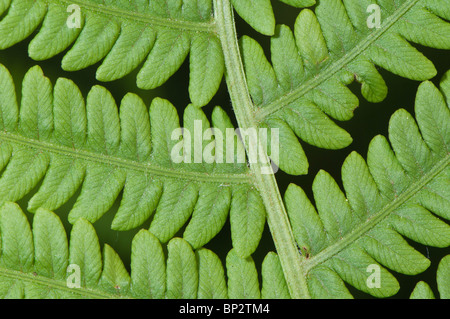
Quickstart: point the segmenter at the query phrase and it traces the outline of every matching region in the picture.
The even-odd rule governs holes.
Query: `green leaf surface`
[[[213,252],[205,248],[202,248],[196,251],[199,269],[198,290],[198,299],[226,299],[228,295],[224,271],[221,261]]]
[[[227,255],[226,259],[226,263],[228,282],[228,292],[229,298],[236,299],[260,299],[260,291],[258,279],[258,274],[252,257],[242,258],[232,249]]]
[[[204,299],[251,298],[289,298],[289,294],[278,257],[273,251],[265,257],[263,264],[262,293],[260,291],[255,264],[251,257],[241,258],[232,249],[228,254],[225,268],[220,258],[211,250],[203,248],[194,251],[187,241],[178,237],[171,239],[165,246],[149,231],[142,229],[132,238],[130,273],[117,252],[105,242],[102,250],[94,226],[82,217],[75,222],[68,237],[60,219],[54,212],[40,208],[32,217],[32,228],[25,214],[17,204],[10,202],[5,202],[0,209],[0,298],[9,298],[46,299],[50,298],[115,299],[129,298],[144,299],[172,299],[176,298],[189,299],[199,298]]]
[[[172,299],[194,299],[197,297],[198,281],[198,274],[196,258],[189,243],[179,238],[174,238],[168,245],[167,274],[167,298]]]
[[[157,238],[149,232],[145,230],[141,230],[134,238],[132,244],[132,249],[131,266],[132,270],[131,275],[131,283],[133,287],[134,294],[141,297],[159,299],[163,298],[165,294],[166,284],[166,268],[164,252]]]
[[[240,46],[249,94],[255,107],[256,123],[266,123],[271,128],[280,127],[279,121],[285,122],[286,130],[291,131],[304,142],[321,148],[332,149],[342,149],[351,144],[352,139],[349,134],[339,127],[333,120],[346,121],[352,118],[355,110],[359,105],[358,96],[347,87],[355,80],[360,83],[362,96],[370,102],[381,102],[387,97],[387,86],[377,68],[382,68],[395,74],[413,80],[420,81],[429,80],[437,74],[435,66],[413,44],[418,44],[434,48],[447,49],[450,42],[450,24],[445,20],[447,0],[439,4],[426,1],[402,0],[395,5],[382,3],[379,7],[381,18],[379,25],[372,27],[368,22],[375,13],[369,10],[370,1],[351,1],[327,0],[319,2],[314,9],[304,9],[299,11],[292,32],[287,25],[277,25],[270,42],[270,61],[259,42],[245,35],[240,38]],[[291,175],[305,174],[305,170],[294,169],[287,165],[279,165],[283,171]],[[258,20],[257,15],[253,14],[250,19]],[[302,3],[309,6],[313,3]],[[402,141],[403,145],[410,142]],[[294,6],[298,4],[287,2]]]
[[[290,296],[282,270],[282,268],[278,257],[274,252],[269,252],[264,259],[261,272],[263,279],[263,284],[261,290],[261,298],[266,299],[289,299]]]
[[[109,1],[103,4],[93,0],[69,2],[63,1],[30,1],[15,0],[2,3],[1,12],[7,12],[0,22],[0,49],[5,49],[32,36],[28,49],[30,57],[38,61],[49,59],[59,54],[63,53],[62,68],[67,71],[75,71],[87,68],[98,63],[96,78],[101,81],[112,81],[125,77],[138,68],[137,84],[140,88],[149,89],[162,85],[180,68],[189,53],[190,54],[191,82],[189,86],[189,92],[193,103],[201,107],[208,104],[217,91],[223,75],[224,62],[220,44],[215,32],[211,0],[179,2],[170,0],[167,4],[163,1],[140,2],[135,5],[127,1]],[[207,59],[208,63],[203,63],[203,59]],[[266,13],[274,14],[271,10]]]
[[[424,48],[450,50],[450,0],[359,0],[279,0],[285,4],[268,0],[107,0],[0,0],[0,47],[6,57],[26,43],[29,57],[35,61],[60,62],[63,71],[94,71],[97,81],[116,81],[121,88],[126,78],[135,78],[138,90],[154,90],[187,71],[186,84],[167,94],[188,94],[189,100],[182,109],[148,91],[145,102],[136,92],[119,96],[99,84],[84,92],[72,80],[46,75],[38,65],[26,70],[21,86],[17,67],[12,74],[0,63],[0,297],[36,299],[109,298],[255,299],[260,298],[351,298],[354,290],[379,298],[396,297],[400,289],[399,275],[412,277],[423,273],[435,263],[434,256],[424,256],[420,246],[447,249],[450,245],[450,173],[449,169],[450,71],[444,75],[438,88],[434,76],[443,70],[426,57]],[[418,87],[414,111],[396,108],[390,119],[386,137],[378,135],[369,143],[366,155],[349,150],[339,174],[333,176],[307,158],[312,148],[345,149],[361,137],[351,136],[340,124],[356,115],[360,96],[369,103],[379,103],[391,94],[385,72],[421,83]],[[449,298],[449,256],[439,262],[434,283],[419,281],[409,297],[413,299]],[[310,193],[291,183],[281,197],[283,175],[306,175],[311,167],[317,172]],[[219,106],[201,109],[215,99],[224,83],[235,119]],[[131,243],[112,240],[103,223],[110,223],[111,231],[130,235]],[[260,245],[267,224],[275,249]],[[291,27],[284,25],[283,9],[294,14]],[[240,30],[242,19],[260,35]]]
[[[62,78],[57,80],[54,89],[39,67],[32,67],[24,78],[22,98],[19,115],[14,96],[6,95],[6,90],[13,88],[9,72],[3,66],[0,70],[0,78],[5,87],[0,89],[7,102],[2,109],[4,127],[1,133],[1,165],[4,170],[0,180],[0,202],[20,200],[28,194],[33,194],[27,203],[29,211],[34,212],[41,208],[56,210],[71,200],[76,199],[67,217],[73,225],[80,217],[94,223],[113,207],[116,200],[120,197],[120,204],[111,225],[113,229],[124,231],[139,227],[151,218],[150,231],[165,244],[186,225],[183,237],[197,249],[206,244],[218,234],[228,219],[232,198],[243,185],[251,185],[245,160],[238,162],[238,149],[242,147],[229,118],[219,106],[215,108],[214,122],[219,124],[218,130],[231,129],[231,136],[225,130],[221,139],[215,137],[216,146],[226,150],[230,139],[235,152],[230,161],[222,168],[226,152],[210,152],[213,161],[194,162],[195,156],[207,154],[210,142],[203,139],[200,144],[196,141],[195,124],[196,118],[202,118],[202,128],[214,131],[203,111],[192,105],[186,108],[183,119],[186,126],[193,134],[178,136],[174,133],[181,128],[176,108],[166,100],[155,98],[148,109],[144,103],[137,95],[129,93],[122,98],[119,108],[110,92],[101,86],[94,86],[89,92],[85,101],[77,86],[70,80]],[[251,193],[240,196],[240,200],[253,202],[255,207],[249,221],[255,220],[257,225],[243,255],[251,255],[257,248],[265,222],[262,201],[255,189]],[[175,158],[174,151],[180,142],[190,146],[191,161],[182,152],[182,162]],[[239,245],[240,239],[235,239],[234,244]]]
[[[443,93],[430,82],[424,82],[419,86],[415,106],[416,120],[404,109],[397,110],[391,117],[389,128],[389,138],[392,148],[386,138],[377,135],[368,146],[367,163],[358,153],[352,152],[345,160],[342,166],[342,182],[345,194],[328,173],[321,171],[316,175],[313,184],[313,194],[317,211],[301,188],[292,184],[288,188],[284,197],[296,242],[305,258],[303,262],[307,270],[308,284],[311,295],[316,298],[339,298],[350,295],[345,287],[345,282],[362,291],[377,297],[388,297],[396,294],[399,288],[397,280],[388,270],[408,275],[415,275],[424,272],[432,263],[408,243],[407,238],[421,244],[438,247],[448,247],[450,243],[450,228],[444,220],[449,218],[445,205],[430,205],[430,200],[425,200],[432,189],[436,189],[443,202],[449,200],[445,191],[448,181],[448,165],[449,161],[447,125],[450,121],[449,107],[444,100],[447,76],[442,81]],[[440,288],[445,293],[445,258],[437,277]],[[430,293],[421,283],[412,295],[417,298],[430,297]],[[442,122],[440,126],[436,125],[437,121]]]
[[[232,4],[234,8],[240,16],[256,30],[261,33],[267,35],[272,35],[274,31],[275,25],[275,19],[270,0],[231,0]]]
[[[435,299],[435,297],[430,287],[427,283],[426,283],[422,281],[418,282],[410,296],[410,299]]]
[[[450,284],[449,286],[450,278],[450,257],[446,256],[440,261],[437,272],[437,281],[440,297],[442,299],[449,299],[450,297],[450,288],[449,290]]]
[[[265,209],[258,193],[255,189],[247,187],[241,187],[236,189],[235,193],[231,202],[230,214],[231,234],[234,248],[237,254],[243,257],[248,257],[256,250],[263,233],[265,222]]]

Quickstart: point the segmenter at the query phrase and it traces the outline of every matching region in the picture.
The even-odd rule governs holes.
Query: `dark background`
[[[338,124],[350,133],[354,141],[349,147],[339,151],[324,150],[302,143],[310,164],[309,175],[294,177],[279,171],[276,176],[282,195],[290,182],[302,187],[312,200],[311,184],[319,169],[327,170],[341,185],[340,169],[344,160],[352,151],[356,151],[365,157],[370,140],[377,134],[387,135],[389,118],[398,108],[403,108],[414,114],[414,101],[417,88],[420,83],[399,77],[383,70],[379,70],[388,85],[389,91],[387,98],[381,103],[373,104],[364,100],[360,93],[360,86],[357,82],[350,85],[350,89],[358,96],[360,103],[352,120]],[[114,96],[118,105],[125,94],[129,92],[137,93],[148,106],[154,97],[166,98],[178,108],[180,114],[186,105],[190,103],[187,84],[189,71],[188,58],[181,68],[162,87],[149,91],[137,89],[135,82],[137,73],[141,66],[121,80],[105,83],[95,80],[95,72],[100,63],[83,70],[75,72],[66,72],[61,69],[61,60],[67,50],[61,54],[49,60],[37,62],[28,57],[27,50],[29,42],[37,32],[27,40],[0,52],[0,62],[8,68],[13,75],[19,101],[20,99],[21,81],[29,68],[37,64],[41,66],[45,74],[54,84],[58,77],[70,78],[77,84],[85,97],[92,86],[98,84],[105,86]],[[112,209],[99,220],[95,224],[101,243],[108,243],[120,254],[125,265],[129,268],[131,240],[139,229],[125,232],[111,231],[110,226],[121,199],[121,194]],[[401,285],[401,291],[393,298],[408,298],[418,280],[424,280],[431,285],[437,297],[435,278],[437,265],[441,258],[450,253],[450,248],[440,249],[410,243],[431,260],[432,264],[428,270],[421,275],[412,277],[399,274],[395,274]],[[444,72],[450,68],[450,51],[432,49],[414,45],[435,64],[439,74],[432,80],[437,86]],[[231,246],[229,222],[223,229],[206,247],[212,249],[224,260]],[[292,28],[299,11],[278,1],[272,1],[278,24],[286,24]],[[214,105],[221,105],[234,120],[230,100],[223,80],[221,87],[209,105],[203,108],[208,117]],[[264,48],[269,59],[269,37],[263,36],[253,30],[236,15],[238,36],[246,34],[258,40]],[[258,268],[267,252],[274,249],[269,230],[266,224],[264,235],[258,249],[253,257]],[[76,193],[72,200],[56,211],[65,225],[68,234],[71,226],[67,221],[67,216],[78,194]],[[19,202],[25,212],[28,203],[34,192],[32,192]],[[364,298],[371,297],[348,287],[355,297]],[[141,227],[149,228],[149,221]]]

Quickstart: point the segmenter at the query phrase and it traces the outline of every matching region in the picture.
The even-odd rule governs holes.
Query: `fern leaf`
[[[169,298],[181,298],[224,299],[230,297],[257,298],[261,296],[255,264],[251,257],[243,258],[231,249],[227,258],[227,269],[228,286],[225,277],[225,270],[219,257],[205,247],[194,251],[189,243],[181,238],[172,238],[164,248],[159,240],[147,230],[140,230],[132,240],[130,274],[128,272],[119,256],[110,245],[105,244],[102,252],[94,227],[84,218],[78,219],[73,226],[68,240],[63,226],[58,216],[52,212],[41,208],[32,216],[33,223],[31,228],[26,216],[17,204],[10,202],[5,202],[0,209],[0,298],[100,298],[104,299],[123,298],[152,298],[156,299]],[[263,264],[263,297],[290,298],[277,254],[271,252],[265,258]]]
[[[106,244],[103,253],[103,261],[98,238],[92,225],[86,220],[81,218],[75,223],[70,235],[70,246],[61,221],[54,213],[44,209],[39,209],[34,216],[32,232],[25,215],[17,204],[7,202],[2,206],[0,214],[0,233],[2,242],[0,260],[0,287],[5,288],[0,291],[2,297],[31,298],[136,298],[144,298],[153,293],[160,292],[164,293],[165,284],[164,277],[159,277],[158,268],[152,268],[152,273],[148,273],[148,263],[142,264],[151,253],[152,260],[158,252],[162,253],[161,245],[155,237],[143,230],[135,238],[133,242],[132,273],[131,279],[120,258],[114,250]],[[157,266],[159,260],[155,258],[150,264]],[[141,246],[150,242],[154,244],[150,246]],[[17,231],[20,237],[10,231]],[[165,270],[165,260],[161,266]],[[13,289],[8,287],[19,287]]]
[[[269,35],[270,36],[274,34],[275,24],[275,17],[270,0],[261,0],[257,1],[251,0],[231,0],[232,5],[241,18],[243,19],[257,31],[265,35]],[[299,7],[306,7],[314,5],[316,0],[279,0],[292,6]]]
[[[211,0],[181,2],[170,1],[168,5],[163,0],[155,0],[150,3],[142,1],[135,5],[127,1],[118,1],[101,4],[95,1],[33,1],[13,0],[0,9],[7,12],[0,22],[0,49],[5,49],[25,39],[39,29],[29,44],[29,56],[36,60],[48,59],[68,49],[62,60],[62,69],[69,71],[79,70],[100,62],[96,76],[99,81],[112,81],[123,77],[143,64],[137,76],[137,85],[144,89],[151,89],[161,85],[176,72],[190,53],[190,78],[189,93],[193,104],[200,107],[206,105],[216,93],[221,82],[224,70],[223,56],[220,44],[215,32]]]
[[[196,251],[199,269],[198,290],[197,298],[202,299],[224,299],[228,298],[227,286],[226,284],[224,270],[221,262],[217,255],[215,255],[212,251],[202,248]]]
[[[438,266],[436,280],[440,299],[449,299],[450,267],[450,255],[446,255],[440,262]],[[420,281],[416,286],[411,294],[410,299],[435,299],[435,296],[432,290],[428,284],[422,281]]]
[[[244,259],[244,258],[239,257],[235,250],[231,250],[227,255],[226,259],[226,263],[228,282],[228,296],[232,299],[259,299],[261,295],[259,286],[258,275],[255,264],[251,256]]]
[[[234,8],[239,15],[256,30],[261,33],[267,35],[272,35],[275,27],[275,19],[270,0],[263,0],[259,1],[245,0],[240,1],[238,0],[232,0],[231,2]]]
[[[411,294],[410,299],[435,299],[435,297],[429,285],[426,283],[422,281],[418,283]]]
[[[106,289],[104,290],[113,294],[115,293],[126,294],[130,287],[130,277],[124,265],[119,256],[107,243],[104,247],[104,251],[103,253],[104,259],[103,264],[104,266],[100,280],[100,284]]]
[[[100,279],[102,268],[102,261],[100,244],[94,228],[88,221],[83,218],[76,222],[72,229],[70,237],[70,256],[69,261],[71,265],[77,265],[83,275],[81,279],[81,286],[90,287],[95,287]]]
[[[311,6],[315,4],[315,0],[279,0],[282,2],[292,6],[301,8],[302,7],[306,7]]]
[[[409,112],[400,109],[391,118],[388,140],[378,135],[370,145],[366,161],[354,151],[342,165],[343,192],[331,175],[321,170],[313,183],[315,207],[300,188],[292,184],[285,193],[288,220],[273,176],[264,177],[245,161],[244,148],[236,133],[232,134],[233,146],[221,147],[217,132],[234,128],[228,115],[217,105],[209,119],[200,107],[208,104],[217,91],[226,70],[230,96],[239,122],[245,128],[277,128],[281,153],[277,165],[291,175],[307,174],[308,161],[299,140],[322,148],[341,149],[353,142],[351,136],[333,121],[350,120],[359,101],[347,86],[355,80],[361,83],[362,97],[373,103],[384,99],[388,91],[378,67],[413,80],[428,80],[436,74],[435,66],[409,42],[441,49],[450,49],[449,0],[420,0],[378,1],[382,16],[381,24],[373,28],[367,22],[369,1],[324,0],[312,9],[301,9],[293,28],[276,24],[270,1],[231,1],[237,13],[257,31],[270,37],[270,63],[259,43],[247,36],[240,38],[240,54],[230,1],[187,1],[113,1],[0,0],[0,49],[6,49],[34,34],[28,53],[35,60],[49,59],[63,52],[62,68],[73,72],[98,63],[97,80],[106,81],[119,79],[136,70],[138,87],[151,90],[167,81],[189,57],[189,92],[192,103],[180,115],[170,102],[156,97],[148,108],[135,94],[127,94],[118,105],[108,90],[95,85],[85,99],[73,81],[59,78],[54,86],[38,66],[30,69],[24,79],[18,104],[11,74],[0,64],[0,296],[8,298],[67,298],[71,297],[130,298],[284,298],[294,297],[351,298],[346,283],[377,297],[393,296],[400,287],[392,271],[414,276],[428,268],[431,262],[410,246],[405,238],[429,246],[444,247],[450,246],[450,227],[441,219],[450,219],[448,185],[450,72],[441,83],[441,91],[428,81],[420,85],[416,100],[416,122]],[[132,241],[131,273],[108,243],[102,247],[92,224],[101,218],[120,200],[112,225],[113,230],[131,230],[149,220],[149,230],[141,230]],[[203,247],[221,231],[229,216],[233,246],[227,255],[224,268],[218,256]],[[260,268],[252,258],[261,238],[266,219],[265,208],[280,256],[269,252]],[[67,218],[73,225],[69,241],[59,218],[52,212],[71,200],[75,200]],[[448,279],[448,258],[442,259],[437,276],[439,292],[445,298]],[[430,298],[434,295],[425,283],[418,284],[411,298]],[[315,0],[280,0],[286,4],[301,8],[314,5]],[[29,217],[13,202],[28,196]],[[206,153],[209,161],[200,160]]]
[[[339,149],[347,147],[353,140],[345,130],[335,124],[333,120],[344,121],[352,119],[354,110],[359,104],[358,98],[346,87],[356,79],[361,85],[361,92],[364,98],[371,102],[380,102],[387,96],[387,87],[377,68],[380,67],[402,77],[420,81],[427,80],[436,75],[434,64],[408,42],[441,49],[449,49],[450,37],[450,24],[444,20],[448,18],[445,8],[449,6],[448,0],[439,2],[429,1],[402,0],[394,5],[382,2],[378,7],[382,18],[379,27],[368,27],[369,14],[367,10],[371,1],[358,1],[326,0],[318,3],[314,10],[308,9],[301,10],[296,20],[293,32],[286,25],[278,25],[270,41],[271,64],[266,57],[259,43],[247,36],[240,38],[240,44],[249,92],[256,109],[255,114],[257,122],[264,126],[274,128],[280,126],[279,122],[284,123],[288,129],[304,142],[318,147],[330,149]],[[302,157],[293,168],[282,162],[280,168],[287,173],[295,175],[303,174],[307,167],[306,158]],[[280,158],[287,157],[290,148],[282,146],[288,142],[280,141]],[[290,140],[289,144],[301,150],[301,145],[298,141]]]
[[[33,242],[35,253],[35,257],[34,266],[37,272],[46,277],[52,277],[56,279],[64,279],[66,275],[67,264],[69,255],[69,249],[67,243],[64,239],[66,235],[61,223],[57,220],[51,212],[41,209],[40,213],[36,215],[36,217],[33,222]]]
[[[184,238],[190,242],[196,248],[202,247],[204,245],[221,230],[226,221],[230,207],[231,197],[231,192],[229,187],[212,188],[206,185],[200,188],[197,202],[191,217],[191,219],[184,232]],[[207,229],[203,226],[210,225]]]
[[[285,279],[283,275],[282,268],[280,263],[279,258],[275,253],[269,252],[263,260],[261,272],[262,277],[261,299],[289,299],[290,296]]]
[[[92,226],[89,227],[81,220],[75,225],[71,235],[72,239],[69,251],[65,232],[60,220],[56,215],[48,211],[41,209],[36,213],[32,232],[25,215],[15,203],[7,203],[1,207],[1,231],[2,247],[0,259],[1,263],[0,279],[2,283],[0,286],[4,288],[17,287],[9,291],[2,289],[2,297],[24,298],[67,298],[85,292],[87,298],[97,295],[87,290],[72,290],[67,288],[65,279],[67,266],[71,262],[78,262],[78,266],[84,271],[80,283],[84,287],[95,287],[99,279],[102,265],[97,238]],[[94,241],[88,242],[93,231],[94,233]],[[57,227],[49,232],[49,225]],[[14,229],[17,233],[11,233]],[[19,234],[20,238],[15,237]]]
[[[447,256],[443,258],[439,264],[437,274],[437,282],[441,300],[442,299],[449,299],[450,297],[450,284],[449,286],[450,280],[450,258],[447,254]]]
[[[138,296],[142,296],[142,298],[147,298],[160,299],[164,298],[166,289],[166,266],[164,253],[159,241],[156,237],[146,230],[140,230],[135,236],[132,243],[131,269],[133,270],[131,273],[131,283],[134,293]]]
[[[250,256],[251,252],[255,251],[258,245],[259,241],[254,239],[261,238],[265,224],[265,210],[259,194],[253,187],[241,186],[243,187],[235,188],[230,209],[230,218],[233,246],[240,256]]]
[[[419,274],[429,267],[430,261],[408,244],[404,237],[425,245],[447,248],[450,244],[450,226],[442,220],[449,219],[448,204],[449,197],[446,191],[448,187],[449,142],[448,125],[450,118],[449,105],[444,96],[448,96],[449,72],[441,82],[441,92],[430,82],[423,82],[419,87],[416,98],[415,110],[417,124],[409,113],[402,109],[395,112],[391,118],[389,128],[389,138],[392,148],[386,138],[379,136],[375,137],[370,144],[366,163],[360,155],[354,152],[349,155],[342,166],[342,178],[345,195],[331,176],[322,170],[317,174],[313,183],[313,192],[317,211],[301,188],[291,184],[285,194],[285,201],[296,241],[305,257],[303,262],[307,272],[308,284],[312,296],[318,298],[339,298],[351,296],[345,286],[344,281],[360,290],[378,297],[392,296],[398,291],[399,285],[388,269],[408,275]],[[423,296],[427,290],[420,286],[414,295]],[[445,271],[441,270],[441,278],[446,278]],[[432,192],[434,201],[427,198]],[[445,270],[445,261],[441,265]],[[447,279],[437,279],[443,282]]]
[[[120,103],[120,112],[110,92],[100,86],[94,86],[88,94],[85,102],[77,86],[68,79],[57,79],[54,89],[39,67],[30,68],[23,80],[22,99],[19,107],[13,94],[14,88],[9,72],[1,65],[0,70],[0,82],[4,84],[0,92],[3,97],[0,140],[1,165],[4,171],[0,179],[0,202],[16,201],[31,193],[39,185],[28,204],[28,208],[32,213],[41,208],[56,210],[76,195],[76,200],[67,217],[71,223],[82,217],[93,223],[101,218],[112,206],[117,199],[121,197],[119,208],[112,222],[112,228],[116,230],[128,230],[138,227],[152,217],[149,230],[163,242],[167,242],[187,224],[183,236],[196,249],[206,244],[221,230],[230,215],[233,226],[246,220],[246,227],[232,227],[233,241],[242,257],[250,256],[257,248],[265,222],[265,210],[260,196],[254,188],[245,161],[226,161],[226,152],[214,152],[210,147],[212,142],[216,148],[227,141],[211,137],[210,141],[201,140],[200,151],[193,145],[198,142],[193,135],[213,129],[202,110],[191,105],[186,108],[183,116],[185,128],[193,133],[173,137],[173,132],[180,131],[180,124],[177,111],[170,102],[158,98],[152,101],[149,112],[140,98],[132,94],[127,94]],[[220,107],[214,109],[213,124],[218,123],[220,129],[229,128],[232,122]],[[182,156],[190,154],[192,159],[178,162],[174,158],[172,153],[180,144]],[[205,154],[208,148],[213,162],[193,163],[195,156]],[[235,149],[242,148],[241,142],[233,129],[232,139]],[[251,213],[247,216],[241,207],[236,208],[236,203],[247,203]],[[203,118],[201,132],[195,133],[195,119]],[[247,232],[248,240],[242,241],[241,235]],[[233,202],[232,215],[228,213]],[[193,147],[188,153],[188,144]]]
[[[197,297],[198,281],[198,269],[195,255],[190,246],[187,242],[178,238],[176,238],[168,244],[167,276],[167,298],[172,299],[194,299]]]

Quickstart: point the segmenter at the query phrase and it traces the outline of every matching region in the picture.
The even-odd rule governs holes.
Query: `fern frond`
[[[39,29],[29,45],[29,56],[36,60],[45,60],[67,50],[62,61],[62,69],[69,71],[80,70],[102,61],[97,71],[96,78],[101,81],[112,81],[123,77],[143,64],[137,76],[137,85],[143,89],[150,89],[160,86],[177,71],[189,54],[190,73],[189,92],[192,103],[198,106],[205,106],[218,90],[223,75],[224,65],[220,42],[215,34],[211,0],[193,1],[171,1],[167,4],[164,0],[144,1],[108,1],[104,3],[90,0],[71,1],[47,0],[15,0],[3,2],[0,13],[7,11],[0,23],[0,49],[5,49],[25,39]],[[77,18],[79,25],[71,26],[67,23]]]
[[[342,178],[345,194],[340,189],[335,180],[326,171],[319,171],[313,183],[313,191],[316,209],[311,203],[301,188],[291,183],[285,194],[285,201],[295,238],[304,256],[303,262],[311,295],[317,298],[336,298],[351,297],[344,282],[362,291],[377,297],[393,296],[399,289],[398,282],[388,269],[404,274],[413,275],[423,272],[430,264],[429,260],[409,245],[403,237],[425,245],[440,247],[450,247],[450,226],[441,219],[450,220],[449,189],[450,136],[449,132],[450,114],[449,106],[450,88],[450,72],[446,73],[441,83],[442,94],[431,82],[423,82],[419,87],[416,98],[415,109],[417,125],[410,113],[402,109],[395,112],[391,118],[389,128],[389,139],[393,149],[382,135],[375,137],[370,144],[366,163],[360,155],[354,152],[349,155],[342,166]],[[378,275],[379,285],[374,284],[370,276],[376,270]]]
[[[275,29],[275,17],[270,0],[260,0],[256,1],[252,0],[231,0],[232,5],[241,18],[243,19],[257,31],[265,35],[271,36],[274,35]],[[316,0],[280,0],[280,1],[292,6],[301,8],[311,6],[315,4]]]
[[[118,256],[110,246],[105,246],[102,259],[99,242],[93,226],[84,219],[79,219],[75,224],[71,232],[71,241],[69,246],[64,228],[58,217],[53,213],[44,209],[39,209],[34,216],[33,227],[31,228],[25,215],[17,204],[6,202],[0,210],[0,228],[1,240],[0,273],[1,290],[0,295],[4,298],[97,298],[122,297],[130,292],[130,278],[123,264]],[[146,250],[154,250],[153,253],[156,257],[157,250],[155,246],[147,246]]]
[[[361,92],[364,98],[371,102],[379,102],[386,98],[388,89],[377,68],[380,67],[395,74],[409,79],[421,81],[427,80],[436,75],[436,70],[432,62],[408,42],[441,49],[450,49],[450,25],[447,21],[450,17],[447,9],[450,5],[449,1],[414,0],[390,1],[378,1],[381,18],[379,27],[369,28],[367,21],[371,16],[366,10],[374,1],[320,0],[313,11],[309,9],[300,10],[293,31],[286,25],[276,25],[276,31],[271,40],[271,62],[268,61],[260,44],[248,36],[243,36],[240,40],[240,44],[249,92],[256,108],[254,113],[258,123],[272,128],[283,126],[285,131],[295,135],[308,144],[327,149],[340,149],[348,146],[352,141],[351,136],[331,120],[345,121],[352,118],[354,110],[360,104],[357,97],[347,86],[355,80],[361,83]],[[290,148],[282,144],[296,144],[297,153],[302,154],[302,148],[299,142],[291,138],[287,141],[280,141],[280,167],[285,172],[296,175],[303,174],[307,166],[305,157],[299,160],[296,167],[290,167],[281,161],[290,152]]]
[[[440,298],[443,299],[450,299],[450,255],[446,255],[440,262],[438,268],[437,275],[437,279],[438,289],[440,294]]]
[[[181,129],[176,109],[168,101],[157,98],[152,101],[149,111],[141,99],[133,94],[128,94],[121,100],[120,113],[111,94],[103,87],[95,86],[91,89],[85,102],[78,88],[71,80],[59,78],[54,87],[38,67],[31,68],[24,77],[20,109],[17,103],[12,79],[7,69],[0,65],[0,97],[1,101],[0,134],[0,165],[3,172],[0,178],[0,203],[19,200],[39,186],[28,203],[28,210],[33,212],[40,208],[55,210],[77,195],[68,217],[71,223],[82,217],[93,223],[102,217],[122,194],[119,208],[112,222],[112,228],[116,230],[127,230],[138,227],[151,218],[150,231],[163,242],[167,242],[187,224],[183,236],[196,250],[208,242],[222,229],[230,213],[234,246],[242,257],[250,256],[257,247],[265,225],[265,209],[258,191],[254,187],[246,162],[226,162],[226,152],[211,153],[211,143],[218,148],[220,140],[213,139],[201,147],[202,152],[208,148],[214,159],[211,163],[175,162],[172,153],[176,146],[186,144],[180,150],[184,155],[191,154],[193,158],[195,149],[189,151],[189,145],[194,146],[194,134],[201,135],[211,127],[219,129],[232,128],[231,121],[219,106],[214,109],[211,125],[202,110],[191,105],[185,109],[183,123],[185,129],[191,129],[191,138],[186,134],[173,137],[173,132]],[[202,119],[201,132],[195,133],[194,120]],[[235,133],[235,149],[242,148],[240,141]]]
[[[438,266],[437,275],[437,286],[440,299],[450,299],[450,255],[446,255],[440,262]],[[411,294],[410,299],[434,299],[436,298],[432,290],[428,284],[423,281],[419,281]]]
[[[163,299],[186,298],[221,299],[237,297],[260,297],[259,284],[255,266],[251,257],[242,258],[232,249],[227,256],[227,277],[219,257],[205,247],[194,251],[188,242],[181,238],[172,238],[167,245],[167,257],[159,240],[147,230],[141,230],[133,237],[131,252],[131,270],[129,274],[120,258],[110,245],[106,244],[102,252],[94,227],[85,218],[79,218],[74,224],[68,241],[64,228],[58,216],[52,212],[41,208],[34,214],[31,228],[26,216],[17,204],[6,201],[0,209],[0,298],[26,298],[30,299],[59,298],[71,299],[76,298],[144,298]],[[269,253],[263,263],[263,296],[278,296],[289,297],[277,255],[273,253]]]
[[[428,284],[422,281],[421,281],[419,282],[418,282],[410,296],[410,299],[435,299],[434,293],[433,292]]]

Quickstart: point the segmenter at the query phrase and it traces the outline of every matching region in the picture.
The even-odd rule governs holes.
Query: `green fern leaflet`
[[[406,293],[412,299],[450,298],[450,72],[433,62],[426,52],[450,53],[450,0],[83,0],[0,0],[0,297],[11,298],[255,299],[389,297],[399,294],[405,274],[416,286]],[[353,141],[358,138],[343,122],[354,121],[360,105],[383,102],[392,95],[389,77],[418,85],[415,99],[408,110],[392,105],[389,123],[378,123],[389,133],[373,137],[364,155],[354,149]],[[347,152],[338,175],[320,167],[316,175],[312,151],[319,148],[332,160],[336,151]],[[440,260],[425,256],[418,247],[434,247],[444,253]],[[20,53],[30,66],[22,76],[12,56]],[[133,91],[118,97],[113,85],[130,87],[130,78]],[[87,92],[74,74],[89,74]],[[177,82],[168,99],[156,95]],[[301,178],[315,173],[311,187],[305,188]],[[122,250],[122,236],[129,236],[129,247]],[[181,106],[173,101],[185,95],[188,102]],[[426,279],[415,277],[428,271],[436,272]],[[282,12],[295,15],[290,24]],[[289,186],[285,190],[280,182],[289,179]]]

